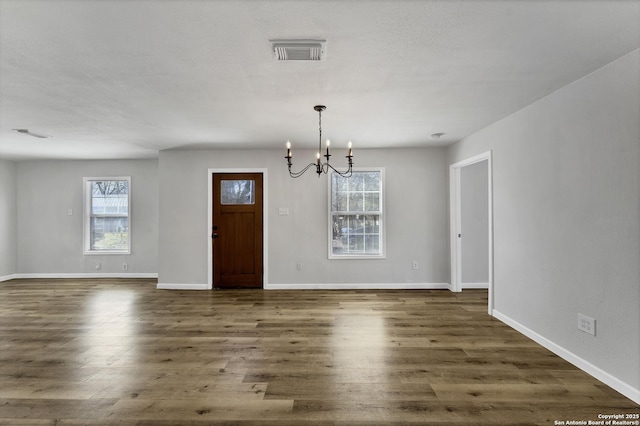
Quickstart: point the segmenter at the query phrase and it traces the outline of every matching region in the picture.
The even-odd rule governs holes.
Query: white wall
[[[355,165],[361,167],[384,166],[386,171],[387,218],[387,258],[383,260],[327,260],[327,177],[318,178],[312,171],[298,179],[289,178],[286,168],[284,150],[250,150],[164,151],[160,153],[160,221],[159,284],[207,284],[209,231],[208,227],[208,168],[267,168],[268,216],[266,226],[268,234],[268,284],[276,285],[309,284],[434,283],[449,283],[448,235],[447,231],[446,152],[442,149],[355,150]],[[296,150],[294,160],[296,169],[315,159],[314,151]],[[287,216],[278,216],[279,207],[287,207],[291,213]],[[419,270],[411,269],[414,260],[419,262]],[[296,263],[304,264],[301,272],[296,269]]]
[[[25,275],[44,274],[153,274],[157,272],[158,177],[156,160],[59,161],[29,161],[16,163],[17,203],[17,273]],[[83,255],[83,177],[97,177],[120,176],[131,176],[131,255]],[[126,273],[122,268],[123,263],[129,264]],[[101,268],[96,271],[95,264],[101,262]],[[68,209],[72,209],[72,215],[68,215]]]
[[[449,162],[453,163],[488,150],[493,150],[495,291],[494,296],[496,313],[504,320],[535,337],[638,402],[640,398],[640,187],[640,50],[631,53],[450,147]],[[577,330],[577,313],[596,318],[596,338]]]
[[[16,271],[16,246],[17,242],[16,227],[16,196],[15,163],[10,161],[0,160],[0,281],[11,278]]]

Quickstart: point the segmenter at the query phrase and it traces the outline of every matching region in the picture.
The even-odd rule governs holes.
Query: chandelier
[[[300,171],[296,172],[292,171],[292,159],[291,144],[288,140],[286,144],[287,151],[285,157],[287,161],[288,169],[289,173],[292,178],[297,178],[304,174],[309,169],[314,166],[319,177],[322,173],[327,174],[330,170],[344,177],[350,177],[352,174],[353,158],[351,145],[353,144],[349,140],[346,157],[348,161],[348,169],[343,172],[336,170],[330,163],[330,140],[327,139],[326,144],[326,154],[322,155],[327,159],[324,163],[321,161],[322,141],[322,133],[321,114],[327,107],[323,105],[314,105],[314,110],[318,112],[319,118],[319,136],[318,151],[316,155],[316,161],[309,164]]]

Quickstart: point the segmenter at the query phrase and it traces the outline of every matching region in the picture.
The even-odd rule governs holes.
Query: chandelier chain
[[[318,152],[321,152],[322,134],[322,130],[321,119],[322,109],[318,109],[319,119],[319,139]]]

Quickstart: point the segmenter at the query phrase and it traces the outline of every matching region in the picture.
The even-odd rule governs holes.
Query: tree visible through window
[[[221,204],[226,205],[251,204],[255,204],[255,184],[253,180],[221,180]]]
[[[330,197],[331,201],[330,210],[330,258],[351,257],[384,257],[383,236],[383,169],[378,170],[362,171],[353,172],[351,177],[345,178],[335,173],[331,173],[330,184]]]
[[[105,179],[91,178],[85,178],[85,253],[130,253],[130,177]]]

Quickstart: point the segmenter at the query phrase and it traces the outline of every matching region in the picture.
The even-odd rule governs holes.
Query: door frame
[[[207,237],[208,275],[207,284],[209,290],[213,289],[213,250],[211,238],[213,223],[213,204],[212,184],[213,174],[224,173],[261,173],[263,177],[263,285],[263,289],[267,289],[268,279],[268,225],[268,194],[267,190],[268,186],[267,172],[267,168],[209,168],[207,173],[208,181],[208,209],[206,239]]]
[[[492,165],[492,151],[488,151],[450,165],[449,170],[450,192],[449,196],[450,202],[450,247],[451,253],[450,257],[451,265],[451,291],[456,292],[462,291],[461,280],[462,263],[461,265],[461,245],[458,236],[461,231],[461,168],[487,160],[488,174],[488,230],[489,234],[488,243],[488,263],[489,261],[488,270],[489,274],[488,281],[488,313],[492,314],[494,302],[493,297],[494,275],[493,230],[493,214]]]

